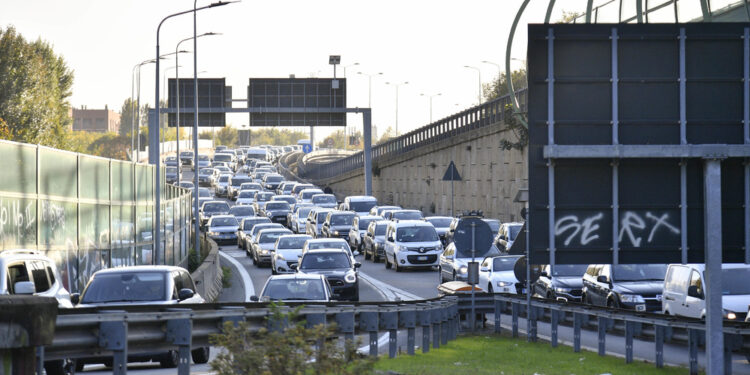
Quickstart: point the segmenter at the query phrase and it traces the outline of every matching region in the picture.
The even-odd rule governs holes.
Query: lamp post
[[[349,65],[343,66],[343,76],[346,77],[346,70],[348,67],[357,66],[361,65],[357,62],[354,63]]]
[[[146,64],[155,63],[155,60],[151,59],[152,60],[147,60],[135,65],[133,68],[131,78],[131,105],[132,109],[131,128],[131,160],[136,154],[135,161],[138,162],[139,160],[140,138],[137,143],[138,148],[136,148],[136,123],[138,123],[138,127],[140,127],[140,123],[136,121],[136,117],[140,117],[140,108],[139,104],[140,96],[140,67]],[[137,89],[138,95],[137,99],[134,103],[132,102],[135,98],[134,88],[137,75],[138,79]]]
[[[178,164],[177,173],[177,179],[178,185],[181,180],[181,173],[180,144],[181,140],[180,133],[180,102],[179,65],[179,53],[176,56],[176,66],[177,68],[175,72],[176,96],[176,136],[176,155]],[[177,43],[175,51],[179,51],[179,46],[184,42],[195,38],[199,38],[204,36],[217,35],[221,35],[218,33],[208,32],[197,36],[186,38]],[[195,164],[194,173],[197,174],[197,164]],[[197,155],[197,150],[194,151]]]
[[[158,136],[160,124],[160,92],[159,84],[160,66],[159,62],[160,50],[160,29],[164,22],[168,19],[200,10],[216,7],[228,4],[229,3],[220,1],[203,7],[197,8],[195,7],[191,10],[179,12],[166,16],[159,22],[156,33],[156,52],[155,95],[156,123],[153,130],[157,132],[151,139],[151,143],[155,145],[155,150],[150,151],[150,162],[155,165],[155,176],[154,180],[155,192],[155,200],[154,231],[155,254],[154,263],[161,264],[160,254],[161,248],[161,202],[160,149],[158,140]],[[197,95],[194,95],[196,99],[196,111],[197,109]],[[197,203],[197,190],[196,189],[195,199]],[[197,146],[196,148],[196,165],[197,163]]]
[[[398,106],[399,102],[398,98],[399,88],[400,86],[405,85],[409,83],[410,82],[406,81],[401,83],[396,83],[386,82],[387,85],[391,85],[395,87],[396,91],[396,97],[395,95],[396,100],[395,115],[395,133],[397,137],[398,135]]]
[[[429,119],[430,125],[432,122],[433,116],[432,107],[433,109],[432,102],[433,98],[437,96],[441,96],[442,94],[443,93],[438,93],[433,95],[429,95],[422,93],[421,92],[420,96],[427,96],[429,97],[430,109],[430,115]]]
[[[167,91],[166,81],[168,76],[167,72],[171,70],[178,70],[179,66],[175,65],[170,67],[165,68],[164,73],[164,77],[163,75],[162,82],[163,90]],[[163,144],[166,140],[166,133],[168,128],[168,124],[162,124],[161,144],[162,142]],[[166,96],[168,101],[168,92]]]
[[[370,74],[364,73],[358,70],[357,74],[362,75],[364,75],[368,77],[368,108],[372,108],[371,103],[371,93],[372,93],[371,89],[371,85],[373,76],[381,76],[384,74],[381,72]]]
[[[477,67],[465,65],[464,67],[467,68],[476,70],[478,74],[478,105],[481,105],[481,94],[482,90],[481,83],[481,70]]]

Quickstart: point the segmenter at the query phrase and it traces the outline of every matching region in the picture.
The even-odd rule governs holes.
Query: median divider
[[[201,264],[191,275],[196,285],[196,291],[208,302],[213,302],[217,300],[222,290],[222,278],[223,274],[220,266],[218,245],[211,239],[204,236],[202,241],[202,248],[206,247],[210,247],[209,252]]]

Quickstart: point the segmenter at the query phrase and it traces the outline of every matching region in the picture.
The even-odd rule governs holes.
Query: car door
[[[453,246],[449,246],[443,252],[440,257],[440,269],[442,274],[441,277],[448,279],[452,278],[453,268],[453,261],[455,254],[455,249]]]
[[[699,296],[689,296],[686,290],[685,300],[683,305],[684,309],[681,315],[696,318],[701,318],[705,307],[705,292],[703,280],[701,275],[697,270],[692,270],[690,276],[690,280],[688,288],[692,286],[696,288]]]
[[[386,230],[385,243],[385,255],[386,259],[390,259],[391,255],[395,253],[394,249],[395,243],[394,229],[389,226]]]
[[[606,306],[607,301],[607,297],[609,293],[610,289],[609,285],[611,281],[611,265],[601,265],[597,267],[597,274],[594,280],[594,304],[601,306]],[[599,281],[600,275],[606,279],[602,281]]]
[[[534,283],[534,287],[533,294],[535,294],[542,297],[546,297],[548,289],[548,287],[551,283],[551,269],[550,265],[546,265],[541,269],[541,274],[537,281]]]
[[[489,291],[491,287],[493,259],[488,257],[487,256],[479,266],[479,287],[486,291]]]
[[[358,248],[359,240],[360,240],[359,231],[359,216],[355,216],[353,220],[352,225],[349,231],[349,244],[352,249],[354,249]]]

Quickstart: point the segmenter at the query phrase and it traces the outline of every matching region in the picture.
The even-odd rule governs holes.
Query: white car
[[[260,229],[253,237],[252,247],[253,263],[260,268],[263,265],[273,266],[274,255],[273,252],[277,239],[283,235],[292,234],[292,232],[280,225],[278,226],[280,227]]]
[[[299,258],[302,254],[303,248],[306,241],[311,239],[309,235],[292,234],[280,236],[277,240],[274,247],[272,263],[272,274],[287,273],[292,273],[296,272],[290,267],[294,264],[298,264]]]
[[[398,272],[405,268],[422,267],[430,268],[439,264],[439,257],[444,249],[435,229],[430,223],[420,220],[391,221],[386,230],[385,241],[385,267],[388,269],[392,267]]]
[[[306,241],[303,247],[302,252],[303,254],[311,250],[336,249],[340,249],[346,251],[349,255],[351,259],[352,264],[357,263],[354,257],[352,250],[346,241],[342,239],[332,238],[319,238],[317,239],[310,239]]]
[[[364,237],[367,231],[368,227],[371,222],[377,221],[381,221],[382,217],[378,216],[366,215],[360,216],[355,216],[351,227],[349,231],[348,239],[350,247],[358,250],[362,253],[363,247]]]
[[[333,212],[333,209],[320,208],[316,208],[311,209],[308,215],[306,222],[306,233],[314,238],[320,237],[323,223],[324,223],[329,212]]]
[[[479,267],[479,284],[478,286],[489,293],[506,293],[517,294],[516,284],[520,281],[515,277],[514,268],[521,255],[511,255],[509,256],[503,256],[485,257]]]
[[[311,204],[312,198],[313,196],[319,194],[324,194],[324,193],[321,189],[313,188],[309,188],[303,190],[299,192],[298,197],[298,201],[303,202],[310,202]]]
[[[311,274],[296,273],[288,275],[275,275],[270,277],[266,282],[262,290],[259,298],[256,296],[251,296],[251,301],[259,301],[266,302],[276,300],[291,302],[300,301],[310,302],[308,301],[331,302],[333,295],[330,286],[325,276],[318,274]]]
[[[661,300],[663,314],[703,319],[706,315],[706,305],[705,298],[709,287],[705,280],[705,264],[670,264],[665,275],[663,294]],[[723,264],[721,273],[722,281],[722,292],[721,294],[724,319],[735,321],[744,321],[746,317],[750,303],[750,265],[744,264]]]
[[[371,209],[377,205],[377,198],[370,196],[346,196],[341,206],[341,210],[349,211],[353,211],[358,215],[367,215]]]
[[[255,202],[255,194],[259,192],[259,190],[241,190],[238,194],[237,199],[235,203],[237,205],[253,205]]]
[[[221,196],[228,197],[228,189],[230,180],[232,175],[228,173],[222,173],[219,177],[215,188],[216,196]]]
[[[0,251],[0,295],[32,295],[46,297],[52,297],[57,299],[59,307],[66,308],[73,308],[69,292],[64,288],[60,275],[54,262],[49,258],[34,250],[13,249]]]
[[[311,197],[311,203],[318,207],[327,208],[336,208],[338,205],[336,198],[333,194],[316,194]]]
[[[237,234],[239,227],[239,222],[234,216],[226,214],[228,215],[213,215],[206,224],[207,230],[205,235],[213,240],[218,244],[227,243],[237,243]]]
[[[314,207],[312,206],[299,206],[299,204],[295,207],[297,212],[290,212],[289,218],[287,223],[290,228],[296,233],[303,234],[306,232],[306,227],[307,217],[309,213]]]

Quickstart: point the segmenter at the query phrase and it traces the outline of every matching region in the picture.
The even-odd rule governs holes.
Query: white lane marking
[[[390,285],[361,272],[360,271],[359,275],[362,279],[366,281],[372,285],[377,289],[391,293],[402,300],[420,300],[425,299],[413,294],[406,291]]]
[[[220,250],[224,253],[230,256],[235,258],[239,257],[243,257],[247,255],[246,254],[244,250]]]
[[[245,302],[250,302],[249,297],[255,295],[255,291],[253,283],[247,271],[242,264],[231,256],[227,255],[223,251],[219,251],[220,255],[225,259],[232,263],[238,270],[241,278],[245,287]]]

